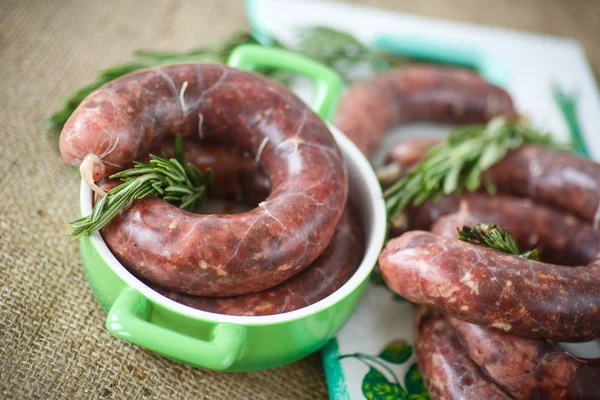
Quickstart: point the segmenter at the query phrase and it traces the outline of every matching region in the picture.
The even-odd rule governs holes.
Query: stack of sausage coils
[[[480,192],[445,197],[407,210],[392,223],[391,237],[379,259],[381,273],[390,289],[418,305],[415,324],[415,347],[420,371],[432,399],[600,399],[600,359],[577,359],[559,347],[556,342],[583,342],[600,338],[600,245],[598,234],[600,191],[600,165],[572,154],[534,146],[525,146],[511,152],[487,173],[500,194],[494,196]],[[412,67],[382,75],[352,88],[344,100],[338,118],[340,128],[359,143],[368,154],[391,126],[408,120],[421,120],[459,123],[484,122],[496,115],[514,113],[509,95],[471,73],[448,68]],[[479,223],[496,223],[510,231],[522,249],[538,249],[542,261],[535,261],[457,240],[457,229]],[[401,142],[389,152],[393,168],[386,166],[386,173],[393,171],[400,176],[425,157],[425,149],[434,144],[436,140],[412,138]],[[364,110],[363,121],[340,117]],[[368,111],[376,117],[366,121]]]
[[[245,202],[256,207],[242,214],[197,214],[184,211],[158,198],[149,197],[136,201],[100,231],[113,254],[136,276],[169,298],[202,310],[235,315],[269,315],[296,310],[320,300],[341,287],[355,271],[363,257],[363,237],[347,199],[348,183],[342,155],[326,125],[286,88],[255,74],[217,65],[181,64],[138,71],[106,84],[83,101],[66,124],[61,135],[61,154],[67,162],[80,168],[84,180],[101,196],[117,183],[107,177],[132,166],[133,161],[147,159],[149,153],[173,155],[173,135],[182,134],[187,160],[202,170],[212,167],[216,177],[212,194]],[[432,399],[600,399],[600,362],[574,358],[553,343],[586,341],[600,338],[600,275],[598,230],[600,194],[600,165],[565,153],[527,145],[511,152],[487,173],[501,195],[471,193],[427,203],[405,212],[378,260],[384,280],[393,291],[419,305],[415,327],[418,365]],[[369,157],[390,127],[406,122],[483,123],[496,116],[515,112],[509,94],[464,69],[416,65],[385,73],[350,87],[343,97],[334,123]],[[456,228],[480,222],[495,222],[507,228],[523,248],[538,248],[542,261],[532,261],[456,240]],[[391,151],[397,171],[404,172],[421,159],[431,140],[410,140]]]

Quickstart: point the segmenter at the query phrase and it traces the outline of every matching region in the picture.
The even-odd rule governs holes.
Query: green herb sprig
[[[349,34],[329,28],[317,26],[298,30],[298,43],[288,47],[274,37],[270,39],[268,46],[287,49],[317,60],[336,70],[349,83],[375,72],[393,68],[405,64],[406,60],[372,50]],[[213,63],[224,64],[235,47],[242,44],[261,44],[253,34],[248,32],[238,32],[219,43],[198,48],[185,52],[163,52],[147,50],[139,50],[134,53],[136,61],[101,70],[94,81],[71,95],[63,102],[63,107],[46,120],[46,131],[59,134],[67,120],[80,103],[90,94],[103,85],[123,75],[142,69],[162,65],[180,63]],[[272,69],[263,69],[258,72],[289,87],[294,73]]]
[[[169,159],[165,156],[159,157],[154,155],[150,155],[151,160],[147,163],[136,162],[133,168],[125,170],[111,176],[110,179],[120,179],[123,183],[113,188],[101,199],[94,206],[92,212],[89,216],[81,217],[70,223],[72,230],[71,234],[76,240],[101,229],[120,212],[129,208],[135,200],[141,199],[147,196],[156,196],[175,204],[184,210],[195,211],[199,210],[203,204],[213,180],[213,172],[209,169],[202,174],[196,167],[186,162],[183,151],[181,137],[177,136],[175,144],[175,157]]]
[[[293,50],[301,54],[314,59],[336,70],[348,84],[371,76],[375,73],[406,65],[408,61],[407,59],[380,52],[366,45],[348,33],[323,26],[317,26],[308,28],[299,29],[297,33],[299,40]]]
[[[524,258],[534,260],[539,260],[539,255],[537,249],[525,252],[521,252],[512,234],[504,228],[496,224],[477,223],[471,228],[465,226],[461,229],[457,228],[458,234],[458,240],[464,241],[493,249],[498,251],[515,255]]]
[[[407,205],[418,205],[429,199],[437,199],[443,195],[460,193],[464,190],[475,191],[483,184],[490,193],[496,192],[493,184],[486,179],[485,171],[504,157],[509,150],[528,144],[536,144],[561,149],[567,149],[567,147],[556,143],[550,134],[539,132],[519,116],[500,116],[493,119],[486,125],[474,125],[456,128],[448,137],[446,141],[429,149],[425,160],[415,166],[408,175],[400,179],[384,192],[389,220],[393,220]]]
[[[232,50],[240,44],[257,44],[258,42],[252,34],[245,32],[239,32],[234,34],[221,43],[202,47],[179,53],[142,50],[135,51],[135,55],[139,59],[136,61],[100,70],[95,80],[77,91],[64,100],[62,108],[47,119],[45,126],[47,132],[53,132],[59,134],[67,120],[80,103],[90,94],[103,85],[121,76],[142,69],[161,65],[183,63],[225,63]]]

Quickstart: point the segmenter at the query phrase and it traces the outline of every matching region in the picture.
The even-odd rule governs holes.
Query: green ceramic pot
[[[329,126],[345,158],[348,170],[350,200],[357,209],[366,242],[366,251],[362,262],[357,271],[347,283],[332,295],[312,305],[299,310],[278,315],[253,317],[230,316],[200,311],[175,302],[159,294],[144,284],[123,267],[110,251],[98,232],[81,240],[80,245],[84,269],[90,286],[98,302],[108,313],[106,327],[113,335],[180,362],[213,370],[248,371],[271,368],[298,360],[317,350],[336,334],[353,313],[363,293],[384,241],[385,233],[385,208],[379,183],[369,163],[353,143],[334,127]],[[333,71],[313,61],[285,51],[252,46],[242,46],[233,53],[229,64],[235,67],[249,69],[268,66],[290,70],[309,77],[316,82],[317,94],[313,109],[327,121],[333,116],[342,88],[341,80]],[[90,215],[92,208],[92,192],[82,181],[80,198],[82,215]]]

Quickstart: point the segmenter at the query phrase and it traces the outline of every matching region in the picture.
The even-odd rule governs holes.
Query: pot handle
[[[333,118],[342,93],[344,84],[339,74],[330,68],[314,60],[296,53],[286,50],[249,44],[245,44],[235,48],[228,59],[228,65],[232,67],[251,71],[255,71],[260,68],[272,68],[290,71],[308,77],[315,83],[317,92],[311,108],[326,122],[330,122]]]
[[[155,324],[149,321],[152,304],[137,290],[127,287],[119,296],[109,311],[106,322],[106,328],[112,335],[141,346],[170,358],[189,364],[195,365],[214,370],[226,370],[234,363],[246,339],[246,328],[240,325],[224,323],[216,325],[212,331],[210,340],[206,341],[177,332]]]

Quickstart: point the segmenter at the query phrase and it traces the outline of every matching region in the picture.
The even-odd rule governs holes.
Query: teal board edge
[[[258,42],[264,45],[268,45],[272,43],[271,35],[266,32],[262,27],[262,25],[258,16],[257,6],[253,0],[246,0],[245,3],[246,16],[251,27],[252,33]]]
[[[446,64],[452,64],[474,69],[489,82],[501,87],[505,87],[509,79],[509,72],[502,62],[489,52],[473,45],[446,41],[431,37],[419,37],[412,35],[394,33],[387,35],[380,35],[372,42],[371,46],[377,49],[388,53],[400,55],[415,59]]]
[[[350,398],[345,381],[345,377],[341,363],[339,359],[340,355],[339,350],[338,343],[336,338],[331,338],[321,350],[321,357],[326,377],[328,391],[331,398],[335,400],[350,400]]]

